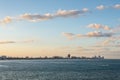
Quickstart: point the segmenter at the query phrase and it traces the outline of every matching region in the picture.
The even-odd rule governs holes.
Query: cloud
[[[90,11],[86,8],[81,9],[83,10],[61,10],[61,9],[52,14],[48,13],[42,15],[40,14],[34,14],[26,13],[19,16],[12,18],[14,17],[10,17],[8,16],[1,20],[0,23],[2,23],[6,24],[12,22],[13,20],[16,21],[16,20],[19,21],[27,20],[28,21],[36,22],[48,20],[56,18],[60,18],[58,17],[63,18],[72,17],[77,16],[81,16],[89,12]]]
[[[56,14],[53,16],[58,17],[67,17],[76,16],[83,13],[85,12],[83,11],[80,12],[79,10],[68,10],[70,11],[64,10],[58,10]]]
[[[10,40],[12,41],[6,40],[2,41],[0,41],[0,44],[8,44],[12,43],[10,44],[15,43],[32,43],[36,41],[34,40],[28,40],[16,41],[12,40],[14,41]]]
[[[89,9],[87,8],[83,8],[82,10],[85,14],[85,12],[89,12]]]
[[[104,5],[100,5],[95,8],[99,10],[104,10],[106,7]]]
[[[83,8],[83,10],[61,10],[61,9],[56,12],[53,14],[48,13],[43,15],[37,14],[30,14],[26,13],[20,16],[20,18],[24,20],[25,18],[25,20],[34,21],[40,21],[52,19],[59,17],[63,17],[63,18],[77,16],[82,15],[86,13],[87,11],[88,13],[88,9],[87,8]]]
[[[70,40],[74,38],[75,34],[71,33],[69,33],[63,32],[62,35],[66,37],[66,38]]]
[[[88,32],[88,33],[84,35],[80,34],[77,34],[77,37],[110,37],[114,34],[110,33],[105,33],[98,31],[94,31],[92,32]]]
[[[98,24],[90,24],[89,23],[88,28],[98,29],[111,30],[111,28],[106,25]]]
[[[116,9],[120,9],[120,4],[116,4],[112,6],[108,6],[100,5],[96,7],[97,10],[101,10],[113,8]]]
[[[76,37],[82,38],[80,37],[85,37],[85,35],[81,34],[76,34]]]
[[[107,45],[113,40],[109,39],[106,39],[108,40],[104,40],[102,43],[103,45]]]
[[[120,4],[117,4],[113,6],[115,9],[120,9]]]
[[[59,18],[66,18],[71,17],[82,16],[89,12],[89,9],[88,8],[84,8],[81,10],[74,10],[76,9],[70,10],[64,10],[60,9],[56,11],[57,12],[50,14],[52,13],[38,14],[33,14],[27,13],[19,15],[15,17],[16,16],[10,17],[12,16],[6,16],[4,19],[0,20],[0,24],[5,24],[10,23],[14,21],[23,21],[24,20],[34,22],[38,22],[52,19]],[[97,6],[96,9],[101,10],[103,10],[107,8],[111,8],[120,9],[120,4],[116,4],[112,6],[107,6],[101,5]],[[106,26],[105,28],[104,26],[104,29],[109,30],[110,28]]]
[[[13,43],[17,43],[14,41],[0,41],[0,44],[6,44]]]
[[[36,41],[34,40],[25,40],[20,42],[24,43],[32,43]]]
[[[89,32],[85,35],[88,37],[111,37],[113,35],[110,33],[103,33],[99,31],[95,31],[93,32]]]
[[[69,39],[82,38],[94,38],[103,37],[110,38],[114,36],[114,35],[118,35],[117,34],[114,29],[115,28],[110,28],[109,26],[100,24],[90,24],[86,27],[96,29],[104,29],[101,31],[97,31],[99,30],[95,31],[88,32],[84,34],[79,33],[81,34],[67,33],[63,33],[64,36]],[[108,42],[109,41],[104,42],[107,44]],[[117,30],[118,30],[118,29],[117,28]],[[104,30],[106,31],[103,31]]]
[[[46,20],[54,18],[54,16],[48,13],[43,15],[35,14],[30,14],[26,13],[22,15],[20,15],[20,19],[23,20],[33,21],[33,22]]]
[[[114,32],[118,32],[119,34],[120,30],[120,25],[118,26],[113,28],[112,31]]]
[[[78,38],[87,38],[100,37],[112,37],[114,34],[110,32],[102,33],[104,32],[98,31],[92,31],[94,32],[89,32],[85,34],[81,34],[67,33],[62,33],[65,37],[71,40],[71,39]]]
[[[8,16],[6,17],[2,20],[0,20],[0,24],[6,24],[12,22],[12,18]]]
[[[103,29],[106,30],[111,30],[111,28],[107,26],[104,26]]]
[[[77,45],[76,50],[80,50],[81,51],[85,50],[83,47],[79,46],[78,47]]]
[[[107,30],[103,32],[101,31],[96,31],[88,32],[85,34],[79,34],[69,33],[65,33],[67,32],[62,33],[65,37],[69,39],[80,38],[86,38],[90,37],[88,38],[92,37],[90,38],[95,37],[111,37],[116,34],[114,31],[112,31],[114,30],[109,27],[105,25],[97,24],[90,24],[86,27],[96,29],[100,29]],[[106,31],[107,31],[107,32],[106,33]]]
[[[106,45],[110,44],[115,45],[117,44],[118,45],[120,41],[119,42],[120,38],[119,36],[115,36],[115,37],[108,38],[108,39],[102,42]]]
[[[111,36],[113,37],[108,37],[104,40],[100,41],[95,44],[96,47],[109,48],[110,49],[114,47],[118,47],[119,49],[120,45],[120,37],[118,36]]]

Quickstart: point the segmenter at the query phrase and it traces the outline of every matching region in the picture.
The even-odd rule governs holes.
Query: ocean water
[[[120,60],[112,60],[108,59],[102,60],[95,60],[75,59],[48,59],[44,60],[0,60],[0,80],[120,80]]]

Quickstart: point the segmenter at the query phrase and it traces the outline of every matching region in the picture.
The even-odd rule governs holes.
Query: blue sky
[[[1,35],[0,42],[0,55],[17,56],[54,56],[52,55],[66,56],[70,50],[72,56],[88,56],[101,55],[106,57],[107,58],[120,58],[119,43],[119,32],[120,14],[119,16],[120,10],[120,1],[118,0],[104,0],[106,1],[98,0],[94,1],[86,0],[69,0],[71,1],[63,0],[43,0],[30,1],[20,0],[21,1],[15,0],[1,0],[0,5],[0,33],[1,31],[0,37]]]

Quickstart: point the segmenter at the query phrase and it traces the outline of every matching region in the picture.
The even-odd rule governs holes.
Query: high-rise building
[[[70,58],[71,56],[69,53],[67,57]]]

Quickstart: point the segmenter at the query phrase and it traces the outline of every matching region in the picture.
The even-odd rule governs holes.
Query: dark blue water
[[[45,60],[1,60],[0,63],[0,80],[120,80],[120,60],[90,60],[72,59],[49,59]]]

